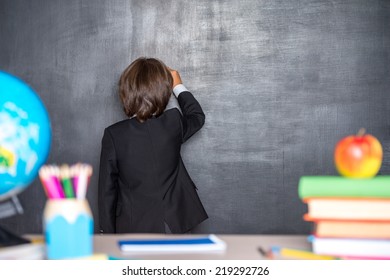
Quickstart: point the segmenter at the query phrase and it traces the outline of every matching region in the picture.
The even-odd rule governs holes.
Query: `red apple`
[[[361,129],[357,135],[350,135],[340,140],[336,145],[334,156],[336,168],[341,175],[352,178],[369,178],[375,176],[381,167],[383,155],[382,146],[376,137],[365,133],[365,129]]]

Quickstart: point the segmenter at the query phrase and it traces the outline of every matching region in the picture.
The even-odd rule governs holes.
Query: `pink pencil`
[[[60,198],[65,198],[65,193],[62,187],[61,182],[59,176],[60,178],[60,172],[58,166],[55,166],[51,165],[50,168],[52,180],[55,185],[58,192],[59,199]]]
[[[45,166],[44,166],[40,169],[39,174],[40,178],[49,199],[59,199],[64,198],[63,192],[61,187],[56,181],[52,175],[49,167]],[[61,193],[62,190],[62,195]]]
[[[80,163],[78,163],[76,164],[71,166],[70,170],[70,174],[72,178],[72,180],[74,191],[75,197],[77,197],[79,181],[79,169]]]

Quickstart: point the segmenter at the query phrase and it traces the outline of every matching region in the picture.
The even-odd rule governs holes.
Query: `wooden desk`
[[[94,235],[94,249],[95,253],[103,253],[117,258],[142,259],[169,259],[200,260],[204,259],[223,260],[233,259],[238,260],[252,260],[265,259],[258,251],[258,247],[268,250],[272,246],[276,246],[307,250],[311,250],[311,245],[307,240],[307,235],[216,235],[221,239],[225,241],[227,245],[227,250],[222,253],[183,253],[179,254],[175,253],[165,254],[156,253],[150,254],[123,254],[118,247],[117,241],[129,238],[168,238],[176,235],[152,234],[113,234],[109,235]]]

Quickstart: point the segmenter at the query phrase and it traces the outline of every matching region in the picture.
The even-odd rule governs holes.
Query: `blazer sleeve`
[[[201,129],[205,122],[205,115],[199,103],[190,92],[184,90],[178,97],[178,102],[182,111],[183,115],[182,119],[183,127],[183,143],[188,140],[191,136]]]
[[[111,134],[106,128],[102,139],[102,143],[98,187],[98,198],[100,233],[115,233],[116,214],[116,208],[118,193],[118,170],[115,149]]]

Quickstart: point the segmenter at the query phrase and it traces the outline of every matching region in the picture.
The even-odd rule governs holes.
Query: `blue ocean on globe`
[[[9,74],[0,71],[0,201],[17,194],[25,189],[36,177],[40,168],[45,162],[49,154],[51,142],[51,128],[48,114],[42,102],[38,96],[29,86],[19,79]]]

